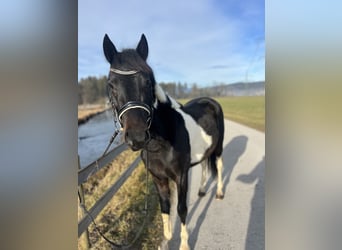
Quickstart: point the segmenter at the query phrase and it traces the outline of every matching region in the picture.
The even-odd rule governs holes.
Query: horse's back
[[[206,119],[213,119],[213,121],[219,122],[217,121],[223,122],[223,112],[220,104],[215,100],[211,98],[207,97],[200,97],[191,100],[188,102],[183,106],[183,110],[190,115],[202,126],[201,121]],[[208,121],[203,123],[205,129],[206,122],[207,123],[211,123]]]
[[[184,108],[189,109],[198,108],[202,108],[202,109],[207,107],[212,108],[214,109],[216,113],[222,112],[222,110],[220,104],[215,100],[209,97],[199,97],[197,98],[191,99],[191,100],[187,102],[184,106]]]

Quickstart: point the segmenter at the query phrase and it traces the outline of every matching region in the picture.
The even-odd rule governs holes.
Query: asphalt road
[[[189,235],[189,245],[191,249],[225,250],[232,249],[258,250],[265,249],[264,229],[265,225],[265,221],[264,210],[265,206],[264,183],[265,155],[265,134],[255,130],[231,121],[225,120],[225,133],[223,159],[223,189],[225,196],[223,200],[215,200],[216,186],[216,182],[210,178],[207,185],[207,194],[202,199],[197,196],[201,177],[201,165],[194,166],[191,170],[189,179],[188,210],[187,224]],[[169,245],[169,250],[179,249],[180,239],[180,223],[177,215],[176,222],[173,227],[175,231]]]

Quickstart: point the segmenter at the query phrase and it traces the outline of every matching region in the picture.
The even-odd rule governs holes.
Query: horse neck
[[[176,110],[181,108],[181,105],[174,99],[163,91],[161,87],[158,85],[156,85],[156,89],[155,93],[157,99],[155,107],[154,117],[153,120],[154,126],[151,127],[151,132],[164,138],[166,138],[171,134],[170,131],[176,131],[177,129],[177,124],[170,122],[170,119],[174,119],[171,117],[176,113],[171,110]]]

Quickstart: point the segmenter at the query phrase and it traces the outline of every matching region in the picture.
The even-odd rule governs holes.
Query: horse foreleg
[[[164,233],[164,238],[161,244],[158,248],[158,250],[167,250],[169,249],[168,245],[168,241],[171,239],[173,234],[172,227],[173,210],[177,197],[177,188],[176,183],[172,180],[170,179],[168,180],[169,184],[170,195],[169,197],[170,205],[169,209],[169,213],[167,213],[167,209],[165,205],[164,205],[160,207],[164,207],[162,210],[162,217]],[[159,187],[158,190],[159,192]]]
[[[169,183],[168,179],[164,179],[162,180],[158,179],[154,179],[154,182],[157,188],[159,195],[162,217],[164,232],[164,237],[167,241],[171,239],[172,235],[170,219],[170,194]]]
[[[188,170],[181,175],[180,180],[177,184],[178,192],[178,204],[177,209],[181,222],[181,242],[180,249],[183,250],[188,250],[190,249],[188,243],[188,234],[186,226],[187,206],[186,201],[187,197],[188,183]]]

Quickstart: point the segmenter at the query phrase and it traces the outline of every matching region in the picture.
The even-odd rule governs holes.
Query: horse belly
[[[188,114],[179,109],[176,110],[182,115],[182,116],[184,120],[186,129],[187,129],[189,136],[190,145],[191,157],[191,163],[197,162],[201,160],[202,160],[203,157],[207,149],[211,146],[212,142],[212,136],[208,135],[200,125],[196,123],[196,121]]]

